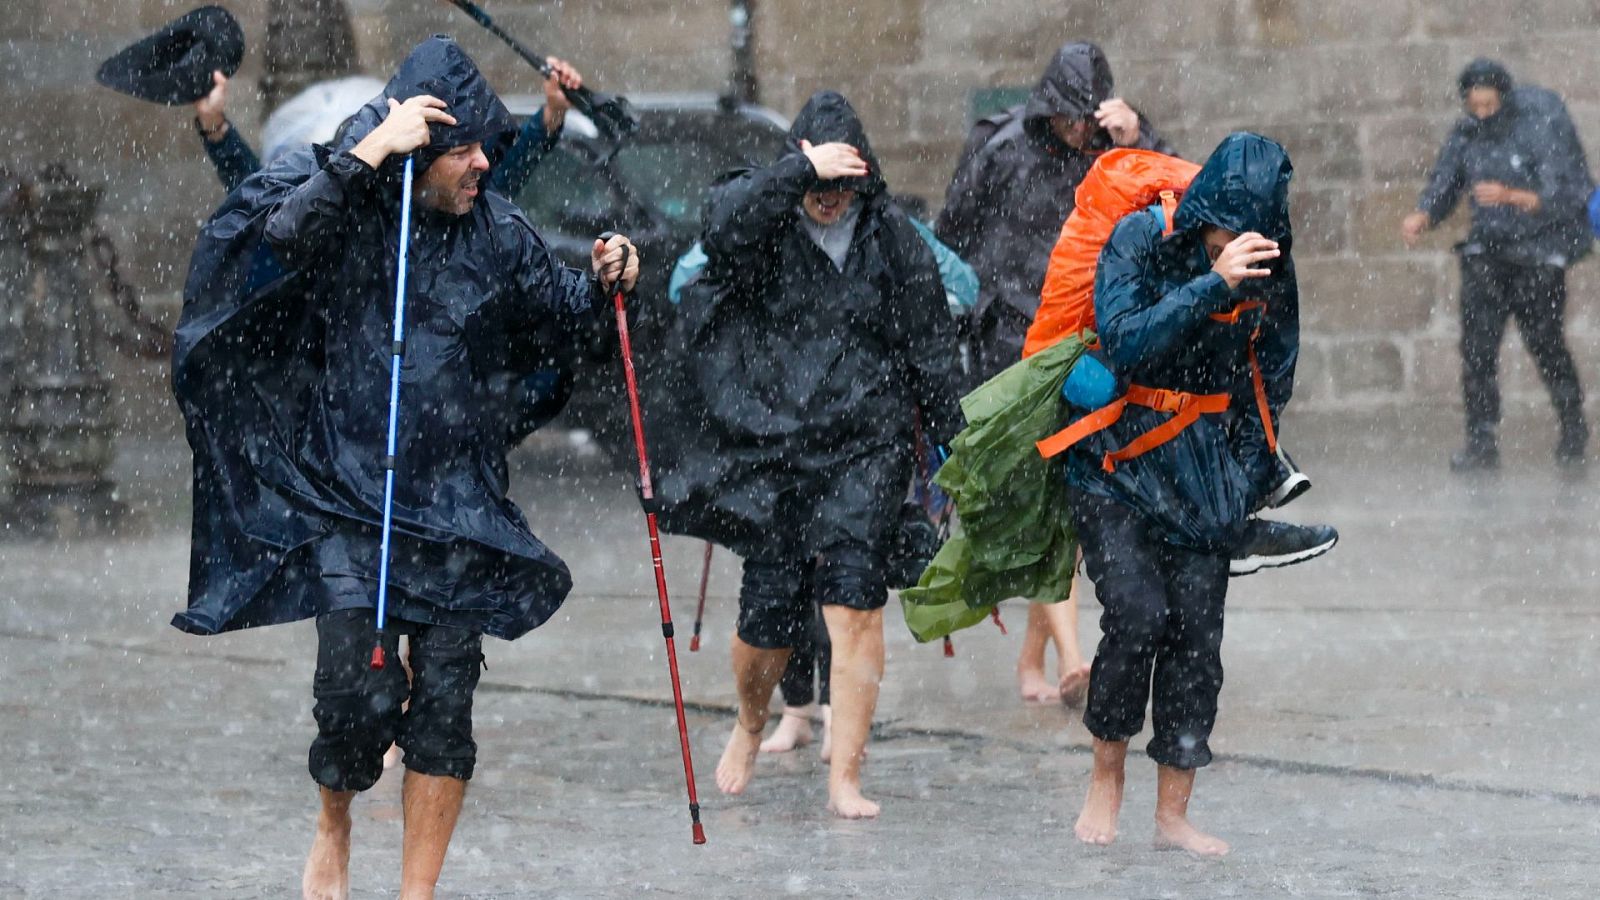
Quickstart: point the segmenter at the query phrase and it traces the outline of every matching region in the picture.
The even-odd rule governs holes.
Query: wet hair
[[[1505,67],[1496,61],[1486,58],[1479,58],[1474,60],[1463,69],[1458,77],[1458,89],[1460,97],[1464,99],[1471,90],[1478,87],[1492,87],[1503,97],[1512,90],[1513,82],[1511,75]]]

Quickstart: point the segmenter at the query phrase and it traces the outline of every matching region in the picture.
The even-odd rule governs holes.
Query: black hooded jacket
[[[1102,51],[1092,43],[1069,43],[1057,52],[1026,103],[975,125],[957,167],[935,227],[936,236],[976,269],[981,284],[978,313],[1001,301],[1031,320],[1037,311],[1051,251],[1074,205],[1076,190],[1095,158],[1066,146],[1051,134],[1050,119],[1057,114],[1078,120],[1092,116],[1101,102],[1114,96],[1113,75]],[[1136,147],[1172,153],[1141,114],[1141,135]]]
[[[935,259],[904,213],[890,201],[859,117],[840,94],[825,91],[812,97],[791,127],[788,150],[770,166],[734,174],[713,189],[703,239],[708,268],[679,306],[685,346],[696,348],[685,393],[697,399],[680,416],[701,426],[664,454],[659,483],[668,528],[718,541],[742,553],[770,527],[774,499],[783,492],[822,490],[830,471],[886,459],[909,474],[915,420],[935,442],[946,442],[961,428],[954,381],[958,350]],[[802,228],[802,197],[820,185],[815,170],[798,148],[802,138],[816,145],[835,141],[853,144],[866,159],[871,174],[853,182],[860,211],[842,272]],[[896,514],[906,484],[902,481],[889,509],[879,509],[876,497],[862,497],[844,531],[855,535],[875,531],[865,522]]]
[[[1481,121],[1469,114],[1459,118],[1450,130],[1418,202],[1418,209],[1428,214],[1432,226],[1450,215],[1463,196],[1468,198],[1472,216],[1471,232],[1458,249],[1467,254],[1486,254],[1522,264],[1549,264],[1565,268],[1588,254],[1593,238],[1586,217],[1586,204],[1594,187],[1580,138],[1561,98],[1549,90],[1532,86],[1511,87],[1511,75],[1493,61],[1478,60],[1462,73],[1462,84],[1504,85],[1501,110]],[[1538,194],[1541,206],[1531,215],[1509,205],[1481,206],[1471,198],[1472,185],[1489,180]]]
[[[381,96],[359,111],[333,145],[295,153],[246,181],[204,228],[194,253],[174,355],[174,385],[194,455],[194,525],[189,608],[173,620],[179,629],[204,634],[302,619],[324,611],[318,583],[330,575],[376,583],[384,476],[402,160],[390,159],[376,171],[348,152],[387,115],[386,99],[429,93],[447,102],[457,126],[432,126],[432,141],[415,153],[418,176],[451,146],[481,141],[494,162],[514,134],[513,121],[468,57],[448,38],[434,37],[415,48]],[[563,601],[572,583],[565,565],[531,533],[521,513],[507,498],[505,440],[522,376],[557,363],[590,324],[594,288],[588,274],[560,266],[517,207],[487,190],[467,214],[455,217],[413,206],[395,486],[391,613],[400,619],[470,628],[510,640],[545,621]]]

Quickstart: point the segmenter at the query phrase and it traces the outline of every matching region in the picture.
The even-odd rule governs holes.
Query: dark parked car
[[[670,310],[666,287],[675,261],[698,239],[707,186],[718,176],[736,167],[769,163],[781,151],[788,126],[786,119],[760,106],[725,104],[712,94],[631,96],[641,127],[614,155],[589,121],[575,112],[569,113],[561,143],[541,164],[516,200],[566,263],[587,268],[594,237],[605,231],[625,232],[638,247],[644,265],[630,322],[641,378],[648,376],[652,356],[658,352]],[[631,440],[619,367],[614,356],[595,354],[562,418],[565,426],[587,429],[621,465],[632,464]],[[506,100],[514,115],[533,115],[543,99],[515,95]]]

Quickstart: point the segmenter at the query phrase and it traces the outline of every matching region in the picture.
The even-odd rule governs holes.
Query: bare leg
[[[1023,701],[1054,701],[1059,699],[1059,688],[1046,677],[1046,648],[1051,636],[1051,630],[1045,608],[1047,604],[1028,603],[1027,624],[1017,665],[1018,690]]]
[[[403,847],[401,900],[431,900],[462,805],[467,782],[453,777],[424,775],[407,769],[403,785],[404,831]]]
[[[1195,778],[1195,770],[1158,766],[1158,792],[1156,812],[1156,845],[1161,848],[1182,849],[1199,856],[1223,856],[1229,852],[1229,845],[1222,840],[1198,830],[1187,819],[1187,809]]]
[[[325,787],[319,787],[321,804],[315,837],[304,868],[302,882],[302,895],[305,900],[346,900],[349,895],[348,865],[350,850],[351,819],[349,809],[356,792],[352,791],[334,792]]]
[[[1071,707],[1081,707],[1086,699],[1091,667],[1084,659],[1079,648],[1077,627],[1079,590],[1078,580],[1074,579],[1068,598],[1061,602],[1043,605],[1051,636],[1057,650],[1059,681],[1058,690],[1061,701]]]
[[[820,761],[831,762],[832,744],[832,704],[821,704],[822,736],[819,751]]]
[[[1081,842],[1098,845],[1110,845],[1117,835],[1117,821],[1123,794],[1126,756],[1128,745],[1126,741],[1104,741],[1097,738],[1093,741],[1094,761],[1090,786],[1083,808],[1075,826],[1075,833]]]
[[[812,723],[813,705],[800,707],[785,706],[777,728],[772,736],[761,742],[759,751],[769,753],[784,753],[809,744],[813,741]]]
[[[739,699],[737,720],[715,773],[717,786],[725,793],[736,794],[743,792],[753,776],[755,763],[767,717],[771,695],[781,676],[791,651],[787,649],[762,649],[751,646],[735,634],[732,639],[732,665]]]
[[[870,818],[878,815],[880,807],[861,794],[860,773],[884,667],[883,609],[864,611],[836,605],[824,605],[823,611],[833,649],[831,697],[834,712],[829,784],[829,809],[842,818]]]

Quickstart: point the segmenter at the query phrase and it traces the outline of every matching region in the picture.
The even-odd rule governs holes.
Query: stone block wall
[[[1582,135],[1600,140],[1600,5],[1588,0],[1340,0],[1101,0],[757,0],[756,60],[767,104],[792,115],[811,91],[829,86],[847,93],[865,116],[893,188],[925,197],[937,208],[965,133],[974,90],[1030,85],[1055,48],[1070,39],[1096,39],[1111,57],[1120,93],[1148,114],[1186,156],[1199,159],[1230,130],[1249,128],[1273,136],[1289,147],[1297,167],[1294,208],[1305,321],[1305,354],[1297,407],[1307,411],[1459,403],[1454,259],[1447,250],[1465,226],[1459,214],[1412,253],[1399,246],[1397,230],[1458,107],[1453,86],[1458,69],[1475,55],[1496,55],[1520,78],[1555,89],[1567,98]],[[0,73],[24,101],[0,125],[0,165],[25,169],[62,157],[109,187],[104,211],[136,281],[168,305],[180,285],[193,233],[221,196],[183,110],[164,110],[111,94],[91,82],[100,58],[200,0],[12,0],[0,22]],[[574,59],[597,86],[629,93],[719,90],[728,78],[728,5],[720,0],[483,0],[497,19],[532,46]],[[505,92],[534,93],[538,82],[512,53],[439,0],[347,0],[368,68],[385,73],[413,42],[438,30],[455,34]],[[1584,262],[1572,272],[1571,331],[1584,375],[1593,387],[1600,361],[1600,324],[1591,310],[1600,282],[1594,262]],[[252,51],[235,85],[235,118],[251,137],[259,133],[259,50],[264,39],[263,3],[220,0],[242,18]],[[1538,403],[1543,390],[1514,338],[1505,354],[1508,397]],[[150,367],[130,367],[129,389],[143,396],[162,384]]]

